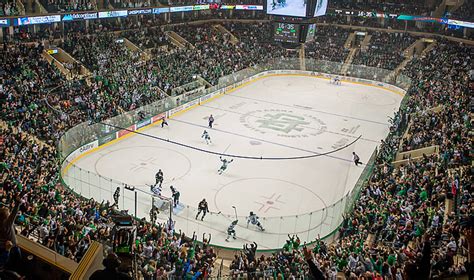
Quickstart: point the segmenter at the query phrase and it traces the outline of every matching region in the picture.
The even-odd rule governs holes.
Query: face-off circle
[[[266,234],[276,234],[280,232],[282,227],[288,228],[288,232],[297,234],[320,226],[326,219],[328,212],[324,210],[327,206],[324,200],[309,188],[289,181],[272,178],[248,178],[233,181],[223,186],[217,190],[214,199],[215,206],[217,210],[222,212],[230,220],[234,219],[234,214],[230,205],[237,205],[239,218],[244,218],[241,216],[248,216],[250,211],[254,212],[261,218]]]
[[[256,212],[263,217],[277,217],[285,213],[283,216],[288,215],[302,215],[326,207],[326,203],[317,194],[307,187],[289,181],[273,178],[247,178],[233,181],[224,185],[218,189],[215,195],[215,205],[218,210],[228,214],[234,213],[228,209],[230,204],[240,206],[239,211],[243,211],[242,215],[247,215],[251,211]],[[244,200],[248,200],[245,206],[239,204],[236,198],[240,198]]]
[[[159,169],[163,170],[165,178],[164,183],[168,183],[173,179],[179,179],[187,175],[191,169],[191,164],[189,158],[181,152],[165,148],[150,146],[136,146],[118,149],[104,153],[95,163],[95,173],[106,178],[113,178],[120,182],[139,187],[149,185],[154,183],[155,174]]]

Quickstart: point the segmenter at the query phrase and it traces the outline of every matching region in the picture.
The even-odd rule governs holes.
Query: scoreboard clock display
[[[290,23],[274,22],[274,39],[276,42],[295,43],[299,43],[300,35],[300,24]]]

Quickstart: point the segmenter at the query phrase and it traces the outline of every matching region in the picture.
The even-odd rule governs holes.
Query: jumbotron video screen
[[[307,4],[307,0],[267,0],[267,14],[279,16],[302,17],[306,17]]]

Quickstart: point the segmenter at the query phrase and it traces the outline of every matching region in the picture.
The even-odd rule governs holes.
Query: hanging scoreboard
[[[300,37],[300,24],[290,23],[278,22],[274,22],[274,41],[278,42],[289,43],[299,43]]]

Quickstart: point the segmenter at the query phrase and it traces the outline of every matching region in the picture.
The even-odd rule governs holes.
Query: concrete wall
[[[23,251],[28,252],[38,258],[56,268],[66,273],[71,274],[77,269],[78,263],[57,253],[54,251],[44,246],[21,235],[17,235],[17,241],[18,245]]]

